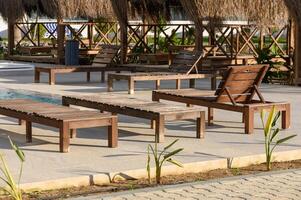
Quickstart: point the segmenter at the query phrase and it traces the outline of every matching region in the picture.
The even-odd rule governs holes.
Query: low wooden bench
[[[189,80],[189,87],[194,89],[195,85],[195,80],[197,79],[208,78],[212,76],[208,74],[191,74],[187,75],[182,73],[154,72],[152,73],[112,73],[108,74],[108,78],[107,91],[109,92],[113,91],[113,86],[114,80],[124,80],[128,81],[128,93],[130,94],[134,94],[134,85],[136,81],[155,81],[156,85],[156,90],[160,89],[160,84],[161,80],[176,80],[176,88],[180,90],[181,84],[181,80]]]
[[[164,133],[165,121],[181,120],[188,119],[197,119],[197,125],[196,138],[204,138],[205,122],[205,112],[198,108],[187,108],[183,106],[171,105],[162,103],[143,100],[140,99],[128,98],[116,95],[107,95],[103,94],[100,96],[85,96],[77,97],[63,96],[62,101],[63,105],[67,106],[72,105],[81,106],[98,110],[110,112],[116,114],[120,114],[135,117],[147,119],[151,120],[151,128],[155,128],[155,142],[164,142]]]
[[[108,126],[108,147],[117,147],[118,139],[117,120],[117,116],[113,116],[109,114],[104,114],[94,111],[82,111],[78,109],[57,105],[46,103],[38,102],[26,99],[16,99],[12,100],[0,100],[0,114],[10,117],[19,119],[21,122],[25,122],[26,126],[26,142],[32,142],[32,123],[36,123],[57,128],[59,128],[60,137],[59,141],[60,145],[60,152],[69,152],[70,137],[75,137],[76,129],[81,128],[86,128],[104,126]]]

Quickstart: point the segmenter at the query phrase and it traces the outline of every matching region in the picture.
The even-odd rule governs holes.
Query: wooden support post
[[[58,16],[57,23],[57,63],[59,64],[63,64],[64,60],[64,52],[65,46],[64,48],[65,34],[65,25],[63,23],[63,19],[59,17]]]
[[[154,129],[156,126],[156,120],[152,119],[151,122],[151,129]]]
[[[112,116],[111,124],[112,125],[108,126],[108,146],[112,148],[117,147],[118,145],[118,123],[117,116],[113,117]]]
[[[295,74],[295,85],[301,85],[301,51],[301,38],[300,40],[301,34],[301,22],[297,22],[295,21],[295,54],[294,58]]]
[[[36,69],[35,68],[34,77],[34,82],[36,83],[40,83],[40,71]]]
[[[107,90],[108,92],[112,92],[113,90],[113,85],[114,79],[110,77],[108,77],[107,82]]]
[[[13,55],[14,47],[15,49],[15,21],[11,19],[8,19],[8,55],[11,56]]]

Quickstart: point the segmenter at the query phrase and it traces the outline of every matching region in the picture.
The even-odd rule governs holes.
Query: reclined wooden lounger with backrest
[[[199,79],[203,78],[212,77],[212,75],[203,73],[198,73],[197,65],[203,56],[202,52],[195,51],[181,50],[175,57],[172,61],[172,63],[167,70],[157,72],[137,73],[108,73],[108,83],[107,87],[109,92],[113,90],[113,84],[114,80],[128,80],[128,93],[133,95],[134,91],[134,85],[135,81],[156,81],[156,89],[159,89],[161,80],[176,80],[176,88],[180,90],[181,80],[189,80],[189,87],[191,88],[195,87],[195,79]],[[147,68],[154,68],[157,66],[151,65],[147,66],[147,65],[142,66],[137,63],[137,70],[145,69],[147,72]],[[122,66],[135,67],[135,63],[130,65],[124,65]]]
[[[0,100],[0,115],[2,115],[18,119],[22,122],[24,121],[26,125],[26,142],[32,142],[32,123],[35,123],[53,127],[58,128],[60,134],[59,136],[60,152],[69,152],[70,137],[74,137],[76,133],[76,129],[81,128],[86,128],[104,126],[108,126],[108,147],[117,147],[118,139],[118,132],[117,117],[109,114],[105,114],[94,111],[84,111],[77,109],[64,106],[45,103],[30,100],[26,99],[12,99],[8,100]]]
[[[123,68],[114,66],[112,64],[118,53],[120,49],[120,46],[116,45],[106,45],[102,47],[102,48],[96,56],[93,61],[92,65],[88,65],[70,66],[63,65],[41,66],[36,66],[35,69],[35,82],[38,83],[40,82],[40,74],[43,73],[48,73],[49,75],[49,84],[51,85],[55,84],[56,76],[56,74],[70,73],[79,72],[86,72],[87,74],[87,80],[89,83],[90,79],[90,73],[93,72],[101,72],[101,81],[104,82],[105,80],[105,72],[108,71],[120,71],[124,69],[124,66]]]
[[[290,124],[290,104],[287,102],[274,102],[266,101],[258,89],[268,69],[268,66],[258,65],[250,65],[246,66],[235,66],[229,67],[219,85],[218,89],[213,93],[209,91],[204,91],[195,89],[171,90],[153,91],[152,97],[154,101],[158,101],[161,99],[185,103],[188,105],[195,105],[208,107],[208,125],[212,124],[213,118],[213,109],[219,109],[243,113],[243,120],[245,124],[245,133],[249,134],[253,132],[254,126],[254,113],[259,112],[264,109],[271,109],[274,105],[278,111],[282,111],[282,128],[289,128]],[[259,99],[253,99],[256,93]]]

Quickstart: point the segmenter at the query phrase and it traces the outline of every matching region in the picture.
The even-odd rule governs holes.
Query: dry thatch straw
[[[111,19],[115,17],[114,13],[112,8],[111,1],[107,0],[0,0],[0,12],[4,19],[8,19],[16,20],[24,18],[24,14],[29,14],[36,13],[39,15],[46,16],[51,18],[55,18],[59,17],[64,18],[73,18],[77,17],[90,18],[98,18],[102,17],[104,18]]]
[[[0,0],[0,13],[3,18],[3,19],[7,20],[9,19],[16,20],[22,18],[24,15],[24,9],[22,0]]]

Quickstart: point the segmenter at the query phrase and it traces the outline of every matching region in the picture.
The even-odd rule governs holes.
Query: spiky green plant
[[[291,139],[297,135],[292,135],[279,139],[277,137],[281,130],[277,127],[277,123],[279,118],[281,114],[279,111],[277,113],[274,105],[272,109],[269,113],[267,120],[265,122],[265,118],[266,112],[264,111],[261,112],[261,119],[264,130],[265,144],[266,164],[267,171],[271,170],[271,165],[273,152],[276,147],[281,144]]]
[[[175,155],[184,150],[183,148],[180,148],[167,153],[167,150],[171,148],[178,140],[179,139],[177,139],[165,147],[164,148],[160,153],[158,149],[157,143],[155,143],[154,148],[152,145],[148,145],[147,154],[147,170],[149,183],[151,183],[150,169],[151,155],[153,156],[155,164],[155,173],[156,183],[159,184],[161,183],[161,175],[162,167],[165,162],[168,162],[173,164],[179,167],[183,167],[183,165],[179,162],[171,158]]]
[[[11,146],[17,155],[21,163],[18,179],[18,181],[16,182],[13,177],[10,169],[8,165],[7,166],[7,161],[5,160],[4,155],[0,153],[0,162],[1,160],[0,166],[0,170],[2,174],[0,177],[0,178],[5,184],[5,185],[2,189],[8,193],[14,200],[22,200],[22,192],[20,188],[20,182],[22,174],[23,168],[23,164],[25,161],[25,156],[23,152],[17,145],[13,143],[11,139],[9,137],[9,139]]]

